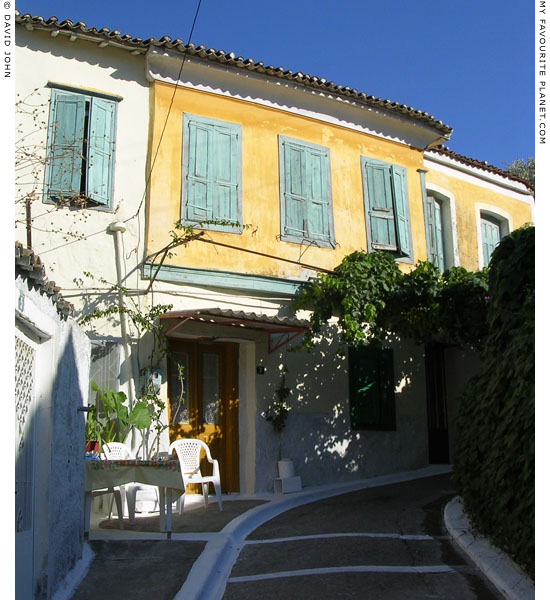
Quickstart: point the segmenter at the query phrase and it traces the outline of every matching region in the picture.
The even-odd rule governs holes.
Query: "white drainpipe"
[[[114,222],[109,225],[109,230],[114,233],[115,245],[115,255],[117,276],[118,292],[118,300],[119,308],[124,309],[124,298],[122,290],[122,235],[126,230],[126,225],[122,222]],[[128,383],[129,405],[129,409],[132,410],[135,400],[133,373],[127,335],[127,317],[125,312],[121,310],[120,315],[121,335],[124,354],[126,375]]]

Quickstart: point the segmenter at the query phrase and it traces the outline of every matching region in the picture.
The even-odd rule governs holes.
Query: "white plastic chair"
[[[129,449],[124,443],[116,442],[103,443],[102,452],[103,456],[108,460],[116,460],[135,459],[132,453]]]
[[[125,485],[103,490],[94,491],[92,495],[101,495],[109,492],[113,494],[109,508],[109,520],[111,519],[113,503],[113,500],[116,501],[118,518],[120,523],[120,528],[123,529],[122,520],[124,516],[124,505],[126,502]],[[133,458],[129,449],[123,443],[113,442],[103,444],[100,456],[102,459],[111,460],[122,460],[130,458]]]
[[[158,491],[156,487],[147,484],[137,483],[133,483],[126,486],[120,486],[124,498],[128,507],[129,521],[133,524],[135,517],[136,496],[138,492],[145,491],[154,491],[157,503],[158,505]],[[114,442],[103,444],[103,454],[107,460],[131,460],[136,459],[134,455],[124,443]],[[110,519],[112,508],[113,500],[111,500],[109,515]],[[116,500],[116,496],[113,498]]]
[[[217,460],[212,458],[209,448],[203,441],[196,439],[179,439],[171,443],[169,450],[170,453],[175,450],[180,463],[184,493],[187,486],[191,484],[202,484],[203,500],[206,508],[208,505],[208,497],[209,483],[213,484],[220,511],[222,511],[221,485],[220,480],[219,464]],[[202,476],[200,469],[200,459],[201,449],[205,451],[206,458],[213,466],[213,474],[210,476]],[[179,511],[180,515],[184,513],[185,494],[180,498]]]
[[[124,486],[114,486],[116,487],[96,489],[91,492],[91,496],[92,498],[108,494],[112,494],[112,496],[109,508],[109,520],[111,519],[113,503],[113,501],[116,502],[119,525],[120,529],[123,529],[124,506],[125,494]],[[125,458],[128,452],[124,444],[121,444],[113,442],[109,444],[104,444],[100,457],[103,459],[112,460],[117,460]]]

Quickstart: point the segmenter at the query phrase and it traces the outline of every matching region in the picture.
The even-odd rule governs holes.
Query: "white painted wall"
[[[257,345],[258,364],[266,364],[266,375],[256,375],[257,390],[255,480],[256,492],[273,491],[273,480],[276,475],[279,440],[271,425],[260,415],[274,399],[274,392],[280,381],[279,364],[287,365],[286,385],[292,389],[288,402],[291,408],[281,438],[281,457],[292,458],[297,476],[301,475],[303,486],[310,486],[362,478],[426,466],[428,462],[424,361],[424,349],[409,341],[393,343],[396,417],[396,431],[354,431],[350,429],[348,369],[347,356],[339,357],[336,353],[339,342],[337,338],[328,338],[309,352],[303,351],[289,353],[285,348],[268,356],[266,343]]]
[[[52,597],[60,583],[82,555],[82,536],[84,477],[83,460],[85,439],[84,434],[85,417],[77,409],[87,403],[90,345],[89,339],[71,318],[65,320],[59,317],[51,298],[34,289],[29,289],[26,281],[18,276],[15,287],[16,335],[31,342],[36,350],[35,377],[32,414],[27,417],[33,421],[35,434],[34,473],[34,497],[33,508],[34,526],[31,582],[35,599],[47,600]]]
[[[29,194],[33,195],[32,210],[33,219],[32,248],[48,265],[48,275],[61,289],[64,298],[75,305],[76,311],[90,312],[116,302],[116,297],[109,289],[116,282],[115,243],[108,226],[115,221],[123,221],[127,227],[123,237],[123,285],[133,289],[142,287],[137,266],[143,255],[145,211],[146,164],[149,118],[149,86],[144,73],[144,58],[123,50],[110,47],[99,48],[98,44],[78,39],[72,43],[66,35],[51,37],[48,31],[29,31],[19,25],[16,32],[17,100],[26,102],[17,109],[16,148],[30,150],[33,157],[38,158],[16,172],[16,239],[26,245],[25,207],[22,201]],[[53,82],[83,89],[83,93],[95,91],[122,97],[117,109],[116,138],[116,159],[114,171],[114,197],[112,210],[57,208],[42,202],[41,194],[44,181],[44,162],[51,89],[46,85]],[[121,334],[118,319],[113,318],[94,322],[91,332],[91,338],[120,340]],[[94,280],[85,276],[85,272],[93,273]],[[133,300],[138,304],[142,301],[138,294]],[[122,390],[128,391],[123,380]]]

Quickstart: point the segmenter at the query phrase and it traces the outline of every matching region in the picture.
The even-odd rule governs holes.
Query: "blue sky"
[[[202,0],[192,39],[193,43],[227,51],[271,65],[319,76],[375,96],[405,104],[429,113],[454,129],[449,146],[452,150],[503,168],[515,159],[534,155],[534,3],[523,0],[395,0],[391,2],[360,0],[280,0],[232,1]],[[116,0],[24,0],[15,4],[18,10],[47,18],[51,16],[85,22],[87,26],[105,27],[143,38],[167,36],[187,40],[199,0],[155,2]]]

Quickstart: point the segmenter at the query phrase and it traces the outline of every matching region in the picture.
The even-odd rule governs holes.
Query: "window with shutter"
[[[501,233],[500,222],[495,218],[489,215],[483,214],[482,213],[480,222],[481,230],[481,237],[483,252],[483,266],[488,267],[492,253],[500,241],[501,237]]]
[[[412,263],[412,250],[406,175],[406,171],[404,167],[393,165],[361,156],[361,165],[362,169],[364,202],[367,230],[367,239],[369,251],[378,250],[385,250],[395,253],[396,257]]]
[[[441,273],[445,270],[445,251],[442,220],[442,208],[441,203],[438,199],[431,195],[426,195],[426,226],[428,238],[427,243],[428,259],[432,264],[436,266]]]
[[[285,137],[279,135],[280,191],[281,219],[281,240],[298,243],[310,242],[322,247],[334,247],[329,150],[327,148]]]
[[[45,201],[77,203],[92,207],[110,208],[112,201],[115,148],[116,104],[114,100],[61,90],[52,89],[48,133],[48,149],[45,185]]]
[[[212,230],[238,233],[242,232],[241,215],[241,129],[239,125],[191,115],[185,113],[183,123],[182,204],[181,217],[183,222]]]
[[[394,383],[393,366],[393,350],[387,348],[365,347],[357,348],[349,348],[348,359],[349,363],[349,404],[351,428],[355,430],[367,429],[378,430],[396,430],[395,413]]]

